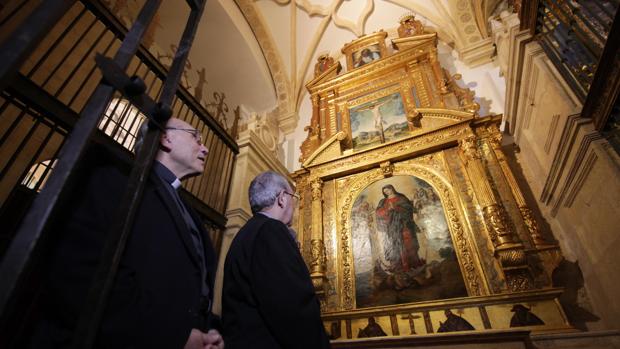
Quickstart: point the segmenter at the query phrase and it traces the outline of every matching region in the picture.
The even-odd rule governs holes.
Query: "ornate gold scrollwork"
[[[323,240],[316,239],[312,239],[310,243],[311,247],[311,251],[310,272],[312,274],[323,274],[325,270],[326,262],[325,248]]]
[[[502,171],[508,183],[514,198],[519,208],[521,215],[530,235],[532,243],[538,248],[547,246],[551,246],[543,237],[537,222],[533,216],[531,210],[526,203],[523,195],[510,168],[507,163],[506,157],[501,148],[501,144],[502,136],[500,131],[496,125],[492,125],[486,129],[489,134],[488,140],[499,163]]]
[[[381,163],[380,166],[381,171],[384,177],[391,177],[393,174],[394,169],[394,165],[389,161],[388,161]]]
[[[493,204],[483,208],[483,216],[487,225],[491,239],[496,247],[500,247],[506,244],[514,243],[513,235],[508,223],[505,211],[499,204]]]
[[[521,248],[511,248],[513,249],[498,250],[497,254],[503,267],[517,267],[525,265],[527,263],[525,251]]]
[[[477,148],[477,139],[474,135],[464,138],[459,141],[461,150],[464,155],[468,161],[476,160],[480,160],[481,156]]]
[[[533,216],[531,210],[526,206],[520,206],[519,208],[523,218],[524,222],[527,227],[533,242],[536,247],[539,247],[549,245],[546,240],[542,236],[537,222]]]
[[[320,178],[316,178],[311,180],[311,185],[312,201],[320,201],[322,198],[322,181]]]
[[[507,285],[509,290],[513,292],[520,292],[529,290],[533,288],[531,278],[527,269],[522,269],[513,271],[506,272]]]
[[[311,258],[310,263],[310,269],[311,277],[317,296],[321,299],[325,298],[326,281],[326,277],[325,273],[326,265],[325,248],[323,240],[322,209],[322,191],[323,181],[317,177],[312,177],[310,181],[312,200],[311,208],[312,216],[312,226],[310,246]]]

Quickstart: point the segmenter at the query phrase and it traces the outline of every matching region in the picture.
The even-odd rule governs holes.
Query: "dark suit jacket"
[[[329,341],[320,317],[320,306],[315,294],[308,270],[294,240],[283,223],[260,214],[255,214],[238,233],[232,243],[225,262],[222,317],[224,336],[227,349],[248,348],[307,348],[312,349],[329,348]]]
[[[98,339],[98,348],[183,348],[192,328],[199,328],[205,323],[199,313],[207,314],[201,299],[201,276],[197,253],[186,224],[180,215],[173,199],[163,186],[168,184],[152,173],[145,190],[142,203],[137,213],[134,226],[118,271],[115,284],[109,299]],[[110,222],[114,219],[127,180],[126,171],[99,158],[88,163],[90,168],[75,186],[76,192],[60,214],[52,229],[56,239],[47,274],[49,278],[45,296],[45,318],[36,329],[33,347],[66,347],[70,344],[73,329],[81,311],[95,271]],[[198,223],[201,230],[208,273],[208,284],[212,294],[216,263],[214,252],[208,235]]]

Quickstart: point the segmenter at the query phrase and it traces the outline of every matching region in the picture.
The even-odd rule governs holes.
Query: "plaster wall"
[[[516,156],[524,177],[536,203],[559,245],[565,258],[569,261],[576,261],[583,278],[582,289],[575,291],[575,306],[580,312],[565,309],[573,321],[583,321],[589,329],[617,329],[620,325],[620,302],[617,298],[617,290],[620,286],[619,259],[617,251],[620,247],[620,236],[617,229],[620,224],[620,209],[617,203],[620,196],[620,180],[618,174],[620,167],[620,158],[594,128],[590,120],[579,117],[582,105],[551,63],[538,43],[527,39],[525,33],[518,31],[518,22],[504,17],[503,26],[494,28],[494,36],[498,42],[498,53],[501,68],[507,76],[506,121],[510,123],[509,132],[520,152]]]

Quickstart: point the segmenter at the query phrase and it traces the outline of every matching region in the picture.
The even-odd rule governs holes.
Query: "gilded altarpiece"
[[[302,169],[293,174],[302,201],[294,223],[301,249],[320,300],[326,329],[334,340],[382,336],[433,334],[445,332],[498,330],[522,327],[538,332],[572,331],[558,300],[562,290],[550,287],[550,275],[561,256],[551,237],[542,235],[503,156],[498,126],[502,116],[479,116],[472,92],[456,85],[457,76],[448,76],[437,61],[437,34],[416,30],[417,34],[392,40],[393,51],[385,46],[386,33],[378,32],[345,45],[343,52],[347,58],[347,71],[342,73],[341,65],[328,56],[321,56],[315,70],[315,78],[307,84],[313,106],[311,124],[306,127],[308,137],[302,146]],[[411,17],[400,24],[417,25]]]

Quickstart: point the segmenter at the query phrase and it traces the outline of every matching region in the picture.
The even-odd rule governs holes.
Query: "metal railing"
[[[224,212],[237,146],[234,140],[184,88],[177,88],[205,1],[186,0],[191,12],[177,52],[169,71],[139,44],[162,0],[147,0],[129,31],[97,0],[79,2],[58,0],[43,1],[23,1],[9,11],[11,16],[20,17],[25,10],[24,20],[17,23],[16,33],[3,42],[0,57],[0,157],[0,219],[13,216],[15,225],[20,224],[14,237],[10,234],[2,236],[11,245],[2,256],[0,297],[1,325],[14,324],[12,314],[24,312],[16,306],[28,306],[17,295],[30,278],[29,269],[37,255],[40,242],[44,237],[45,226],[81,155],[92,138],[129,149],[133,144],[137,127],[144,115],[162,124],[172,115],[186,121],[202,133],[210,152],[206,166],[206,173],[185,183],[185,189],[191,194],[190,201],[207,221],[213,235],[220,234],[225,222]],[[157,149],[159,130],[152,126],[136,159],[123,200],[119,204],[119,219],[114,221],[109,231],[101,262],[88,298],[88,310],[82,314],[74,344],[76,348],[91,347],[118,263],[117,256],[122,254],[150,164]],[[10,214],[17,205],[27,215],[21,220]],[[12,24],[9,17],[0,17],[0,26]],[[0,337],[9,333],[2,325]]]
[[[19,130],[24,127],[28,113],[24,111],[18,113],[18,117],[13,118],[12,114],[25,104],[15,96],[31,94],[33,88],[38,87],[77,114],[81,112],[86,102],[101,79],[101,72],[96,68],[94,57],[97,52],[109,56],[115,54],[126,31],[122,24],[98,1],[75,2],[20,67],[19,74],[31,82],[30,86],[16,91],[21,86],[9,86],[8,92],[0,102],[0,154],[4,160],[0,160],[0,208],[6,204],[12,190],[27,177],[32,166],[41,162],[55,159],[57,155],[49,149],[59,146],[58,142],[50,142],[37,136],[36,132],[22,134]],[[232,136],[184,89],[180,88],[172,103],[173,115],[187,121],[202,132],[205,143],[210,152],[207,159],[206,172],[202,175],[188,180],[184,185],[185,189],[221,216],[217,223],[221,225],[225,207],[234,158],[238,148]],[[132,148],[138,123],[144,117],[136,118],[136,109],[117,93],[106,109],[106,116],[100,120],[98,127],[116,141],[128,149]],[[142,77],[147,87],[146,94],[156,100],[160,95],[166,70],[146,49],[140,49],[129,65],[126,74]],[[53,140],[62,139],[75,120],[64,124],[64,133],[54,133]],[[32,186],[40,187],[35,182],[44,181],[46,177],[29,178]],[[22,2],[18,4],[11,15],[17,15],[19,9],[28,9]],[[16,147],[13,138],[18,138],[25,144],[21,147]],[[29,161],[17,161],[27,157]],[[43,104],[41,109],[49,109]]]
[[[595,73],[597,68],[620,1],[616,0],[599,1],[579,0],[539,0],[536,27],[537,38],[551,60],[581,100],[584,101],[593,82]]]

